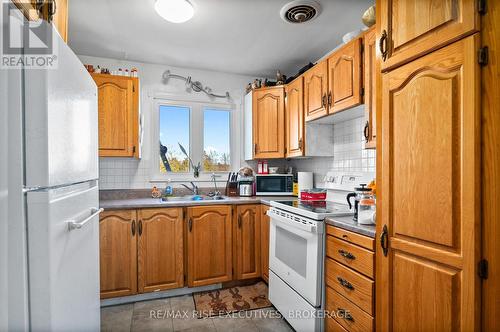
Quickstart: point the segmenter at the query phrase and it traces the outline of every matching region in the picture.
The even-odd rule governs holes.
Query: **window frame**
[[[236,105],[229,103],[219,103],[206,101],[174,99],[170,97],[168,98],[156,97],[153,103],[151,141],[151,159],[150,182],[165,182],[169,181],[176,182],[194,181],[199,182],[210,182],[212,172],[222,176],[217,181],[225,181],[225,177],[229,172],[239,170],[241,161],[240,155],[241,149],[239,146],[240,142],[236,135],[239,129]],[[161,173],[159,165],[160,161],[159,148],[158,144],[160,137],[160,106],[169,106],[186,107],[190,109],[189,116],[189,154],[195,164],[199,161],[203,164],[204,137],[204,109],[212,110],[229,111],[229,130],[230,162],[230,171],[207,172],[202,170],[198,178],[194,178],[192,171],[186,172],[179,172]]]

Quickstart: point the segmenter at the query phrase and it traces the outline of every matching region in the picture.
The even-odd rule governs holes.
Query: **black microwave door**
[[[268,177],[261,178],[257,180],[257,192],[266,193],[277,193],[286,192],[286,177],[278,177],[266,176]]]

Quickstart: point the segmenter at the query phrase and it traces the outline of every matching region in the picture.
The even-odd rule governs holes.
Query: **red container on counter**
[[[326,200],[327,193],[326,190],[302,190],[300,194],[300,198],[301,200],[310,201],[322,201]]]

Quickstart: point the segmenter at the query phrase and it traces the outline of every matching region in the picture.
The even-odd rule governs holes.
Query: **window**
[[[204,111],[204,133],[203,166],[203,170],[208,172],[225,171],[230,171],[230,112],[226,110],[211,109],[207,108]]]
[[[202,103],[192,102],[175,103],[168,101],[159,101],[155,106],[156,117],[154,123],[153,137],[154,146],[152,150],[154,161],[152,168],[152,181],[162,181],[170,178],[183,180],[192,179],[193,166],[201,165],[201,172],[199,180],[210,180],[210,174],[214,172],[228,172],[238,167],[233,160],[239,161],[239,157],[233,158],[239,152],[237,137],[232,137],[233,133],[238,133],[237,120],[231,104]]]
[[[180,144],[189,155],[190,147],[189,133],[190,133],[190,107],[161,105],[159,112],[160,160],[160,173],[173,172],[189,172],[189,162],[188,157],[181,150]]]

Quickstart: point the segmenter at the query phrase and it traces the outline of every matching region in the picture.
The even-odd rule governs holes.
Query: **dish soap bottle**
[[[170,186],[171,179],[168,179],[167,181],[167,185],[164,191],[164,196],[172,196],[173,194],[173,189],[171,185]]]

